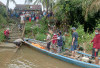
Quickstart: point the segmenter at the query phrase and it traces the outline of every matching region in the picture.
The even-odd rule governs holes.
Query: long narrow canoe
[[[60,55],[50,52],[44,49],[39,48],[33,45],[31,44],[33,43],[27,42],[29,41],[33,42],[35,42],[31,40],[33,39],[24,39],[25,43],[34,48],[40,51],[41,52],[53,57],[61,60],[75,65],[87,68],[100,68],[100,65],[93,64],[80,61],[70,58]],[[41,42],[41,41],[40,40],[40,42]],[[28,40],[28,41],[27,41],[27,40]]]

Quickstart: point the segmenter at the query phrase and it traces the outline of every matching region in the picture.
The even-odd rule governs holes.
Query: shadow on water
[[[27,45],[23,45],[16,53],[13,57],[10,63],[8,64],[8,68],[81,68],[72,64],[67,63],[62,61],[49,56],[42,53]]]

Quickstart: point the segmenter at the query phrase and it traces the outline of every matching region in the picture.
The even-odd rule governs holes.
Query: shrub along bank
[[[48,30],[48,20],[47,22],[46,18],[42,18],[38,23],[34,22],[30,22],[26,23],[25,30],[26,28],[25,33],[25,37],[31,38],[35,38],[35,39],[43,41],[46,37],[46,33]]]
[[[31,38],[35,38],[35,39],[43,41],[46,37],[46,32],[48,32],[48,26],[47,26],[49,22],[47,22],[49,21],[44,18],[42,19],[36,24],[35,22],[31,22],[26,24],[25,37]],[[95,32],[91,33],[88,33],[88,31],[86,32],[84,32],[84,26],[79,24],[77,24],[78,26],[76,31],[78,32],[79,36],[79,41],[78,42],[80,47],[82,47],[86,50],[84,51],[88,51],[87,52],[92,50],[92,46],[94,45],[90,44],[92,45],[89,44],[92,39],[94,38],[95,34]],[[72,32],[70,31],[72,31],[71,28],[71,26],[68,31],[68,34],[71,36],[67,36],[66,39],[66,43],[65,47],[68,48],[70,48],[72,39],[72,35],[71,37]],[[99,23],[97,27],[99,27],[100,29],[100,25]],[[97,22],[100,23],[100,21]],[[64,33],[63,31],[62,33]]]

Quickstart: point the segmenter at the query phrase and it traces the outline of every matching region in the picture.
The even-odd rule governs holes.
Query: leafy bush
[[[92,45],[89,44],[89,43],[93,38],[95,34],[94,33],[90,34],[86,32],[85,34],[84,29],[82,25],[79,25],[79,26],[76,31],[77,33],[78,31],[78,37],[79,35],[78,41],[79,45],[83,47],[86,51],[88,51],[92,49]],[[70,38],[69,36],[67,37],[66,38],[66,46],[68,49],[71,45],[72,39],[71,35],[72,37],[71,32],[73,30],[69,30]],[[71,28],[71,27],[70,26],[70,28]]]
[[[1,30],[0,33],[0,42],[4,41],[5,37],[4,36],[4,30]]]
[[[6,24],[7,22],[5,18],[0,14],[0,24]]]
[[[45,34],[41,34],[40,33],[36,34],[36,37],[34,37],[38,40],[39,40],[43,41],[46,37],[46,35]]]
[[[12,19],[10,19],[9,18],[8,23],[16,23],[16,21]]]
[[[27,34],[31,32],[32,32],[32,28],[30,28],[34,25],[33,24],[32,22],[28,23],[27,23],[25,27],[25,34]]]
[[[2,16],[6,16],[6,8],[4,6],[0,6],[0,13]]]

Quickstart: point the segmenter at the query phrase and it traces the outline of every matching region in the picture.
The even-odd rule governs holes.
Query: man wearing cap
[[[75,57],[76,52],[78,45],[78,33],[76,32],[76,28],[74,27],[72,27],[72,33],[73,31],[72,36],[72,45],[71,45],[72,57],[71,55],[72,58]]]
[[[95,31],[95,35],[94,39],[90,42],[90,44],[93,43],[93,44],[92,57],[95,57],[95,63],[98,64],[99,64],[98,55],[98,53],[100,49],[100,28],[96,28]]]

